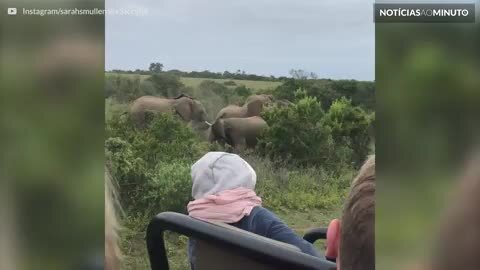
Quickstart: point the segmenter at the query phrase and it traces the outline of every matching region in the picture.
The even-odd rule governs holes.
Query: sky
[[[375,41],[373,17],[373,2],[360,0],[211,0],[106,0],[106,9],[129,10],[148,10],[145,16],[123,15],[106,15],[106,70],[119,69],[129,70],[140,69],[148,69],[150,62],[160,62],[168,69],[177,69],[185,71],[197,71],[208,70],[216,72],[243,70],[248,73],[261,75],[288,76],[290,69],[300,69],[316,73],[319,78],[367,80],[374,80]]]

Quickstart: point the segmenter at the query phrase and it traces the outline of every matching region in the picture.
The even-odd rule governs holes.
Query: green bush
[[[322,126],[327,126],[331,128],[333,138],[337,147],[344,145],[346,145],[353,150],[351,160],[357,165],[361,164],[369,153],[370,141],[371,141],[370,126],[372,122],[372,116],[368,114],[359,106],[353,106],[351,101],[343,97],[341,99],[334,101],[330,108],[325,115],[322,122]]]
[[[147,95],[166,97],[175,97],[182,93],[192,94],[192,89],[184,86],[179,77],[171,74],[159,73],[161,74],[155,74],[143,81],[139,75],[115,74],[117,75],[106,76],[105,85],[105,97],[112,99],[119,103],[128,103],[142,96]]]
[[[239,85],[241,86],[237,86],[234,90],[235,94],[242,97],[246,97],[245,98],[253,94],[253,91],[249,88],[248,88],[244,85]]]
[[[136,135],[131,143],[138,151],[139,156],[148,162],[152,167],[160,161],[177,160],[192,160],[198,156],[200,148],[205,147],[205,143],[201,143],[196,133],[181,120],[173,114],[162,114],[158,115],[151,115],[153,118],[149,123],[147,128],[141,131],[136,130]]]
[[[145,203],[146,207],[145,209],[152,209],[152,214],[164,211],[186,212],[186,205],[191,199],[191,185],[192,185],[190,173],[191,161],[178,161],[174,162],[170,161],[168,162],[159,162],[155,168],[152,177],[145,187],[145,192],[142,199]]]
[[[159,74],[154,74],[150,77],[148,79],[152,84],[155,90],[155,94],[158,96],[167,97],[175,97],[184,92],[185,88],[184,84],[181,82],[179,77],[171,74],[165,73],[161,73]]]
[[[190,165],[210,149],[208,143],[202,142],[190,127],[173,115],[169,114],[149,115],[153,118],[145,128],[141,130],[134,128],[126,115],[113,116],[107,123],[107,137],[105,144],[107,162],[113,176],[119,184],[121,203],[129,216],[150,218],[158,212],[167,211],[184,212],[190,197],[191,182],[190,177]]]
[[[105,97],[107,98],[112,97],[117,101],[121,103],[126,103],[131,101],[137,98],[142,95],[142,83],[139,75],[130,76],[126,76],[117,74],[113,76],[107,76],[105,83]]]
[[[346,97],[352,100],[352,104],[356,106],[360,106],[368,110],[375,110],[375,105],[374,101],[375,95],[375,87],[373,82],[369,82],[350,80],[311,79],[299,78],[291,78],[286,80],[272,92],[277,99],[286,99],[291,101],[295,101],[295,92],[299,89],[303,89],[308,96],[317,97],[318,101],[321,103],[324,110],[328,110],[332,103],[336,100],[342,97]]]
[[[281,160],[296,165],[319,166],[325,169],[336,171],[350,164],[360,165],[371,151],[371,124],[375,114],[368,114],[361,107],[352,105],[351,101],[343,97],[333,102],[328,111],[324,113],[321,105],[315,97],[309,97],[306,90],[300,89],[293,94],[298,101],[291,106],[285,107],[276,107],[262,114],[269,125],[269,129],[265,132],[260,140],[259,151],[273,160]]]
[[[329,126],[322,126],[322,120],[324,113],[319,102],[315,98],[309,97],[305,97],[292,106],[284,107],[277,107],[263,113],[264,118],[270,127],[263,135],[260,140],[259,151],[273,160],[281,160],[291,164],[299,165],[303,166],[308,165],[320,166],[326,168],[333,168],[333,166],[343,159],[336,150]]]
[[[120,115],[124,113],[128,112],[128,105],[126,104],[114,102],[116,101],[112,98],[108,98],[106,99],[105,100],[105,120],[108,121],[115,115]]]

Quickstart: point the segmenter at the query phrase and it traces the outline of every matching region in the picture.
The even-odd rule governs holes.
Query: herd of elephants
[[[133,101],[130,107],[130,116],[137,127],[144,127],[147,112],[158,113],[172,113],[177,114],[180,118],[189,123],[196,129],[201,131],[210,142],[218,142],[222,144],[226,143],[236,149],[247,147],[255,147],[258,136],[269,126],[261,116],[262,111],[274,104],[278,106],[287,106],[291,102],[284,100],[275,101],[272,95],[261,94],[249,96],[246,100],[243,106],[233,105],[228,105],[219,111],[213,123],[208,122],[206,109],[201,102],[187,95],[182,94],[175,98],[165,98],[150,96],[143,96]]]

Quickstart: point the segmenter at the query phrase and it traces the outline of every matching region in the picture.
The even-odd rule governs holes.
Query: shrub
[[[207,151],[209,147],[208,143],[200,141],[192,129],[174,115],[168,114],[160,114],[158,115],[151,115],[152,119],[145,128],[141,130],[134,128],[126,116],[114,116],[107,124],[107,138],[105,144],[107,162],[113,176],[119,184],[121,201],[128,215],[139,217],[149,217],[161,211],[184,211],[190,196],[190,166]]]
[[[138,155],[153,166],[159,161],[174,160],[190,160],[198,156],[198,148],[202,146],[196,133],[181,120],[172,114],[161,114],[157,115],[150,115],[154,118],[149,123],[147,128],[141,131],[136,131],[136,135],[133,140],[132,144],[138,151]]]
[[[171,74],[165,73],[161,73],[159,74],[154,74],[147,80],[152,83],[154,88],[156,89],[155,94],[165,97],[173,97],[177,96],[182,93],[185,85],[181,82],[179,77]]]
[[[286,99],[292,101],[296,98],[294,95],[295,91],[303,86],[301,82],[298,80],[292,79],[288,79],[274,90],[274,96],[279,99]]]
[[[152,177],[147,183],[142,200],[146,205],[145,209],[153,215],[163,211],[186,212],[186,205],[191,199],[191,180],[190,171],[191,161],[169,161],[167,162],[159,162],[155,168]]]
[[[247,97],[253,94],[253,91],[249,88],[248,88],[244,85],[240,85],[234,89],[234,93],[239,96],[243,97]]]
[[[340,99],[335,101],[325,115],[322,122],[323,125],[330,127],[335,144],[339,147],[343,145],[348,145],[353,151],[351,159],[356,165],[360,165],[365,159],[369,152],[369,148],[371,139],[370,132],[370,126],[372,122],[372,116],[366,113],[361,107],[352,105],[351,101],[343,97]]]
[[[267,130],[260,139],[259,151],[273,160],[282,160],[290,164],[303,165],[310,165],[321,166],[327,168],[331,168],[334,164],[339,162],[339,158],[336,154],[330,128],[327,126],[322,126],[322,120],[324,113],[319,102],[315,98],[309,97],[305,97],[292,106],[284,107],[276,107],[271,110],[264,112],[263,116],[269,126]]]
[[[107,76],[105,84],[105,97],[113,97],[117,102],[124,103],[129,102],[133,100],[142,95],[141,84],[141,80],[139,75],[130,76],[122,75],[118,75],[111,76]]]
[[[274,96],[280,99],[286,99],[292,101],[295,99],[295,91],[300,88],[304,90],[308,96],[317,97],[318,101],[321,103],[324,110],[328,110],[332,103],[343,96],[352,100],[352,104],[356,106],[361,106],[369,110],[374,110],[375,87],[373,82],[366,82],[351,80],[310,79],[299,78],[291,78],[286,80],[274,90]]]
[[[114,99],[110,98],[106,98],[108,99],[105,99],[105,117],[106,121],[109,121],[111,117],[120,115],[124,113],[128,112],[128,106],[127,104],[117,103]]]

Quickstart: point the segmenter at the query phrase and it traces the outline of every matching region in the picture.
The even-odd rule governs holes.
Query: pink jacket
[[[253,190],[241,187],[230,190],[226,190],[213,195],[207,195],[206,197],[192,201],[187,205],[189,216],[206,221],[216,222],[233,223],[237,222],[245,216],[248,216],[255,206],[260,206],[262,202],[261,198],[257,196]]]

